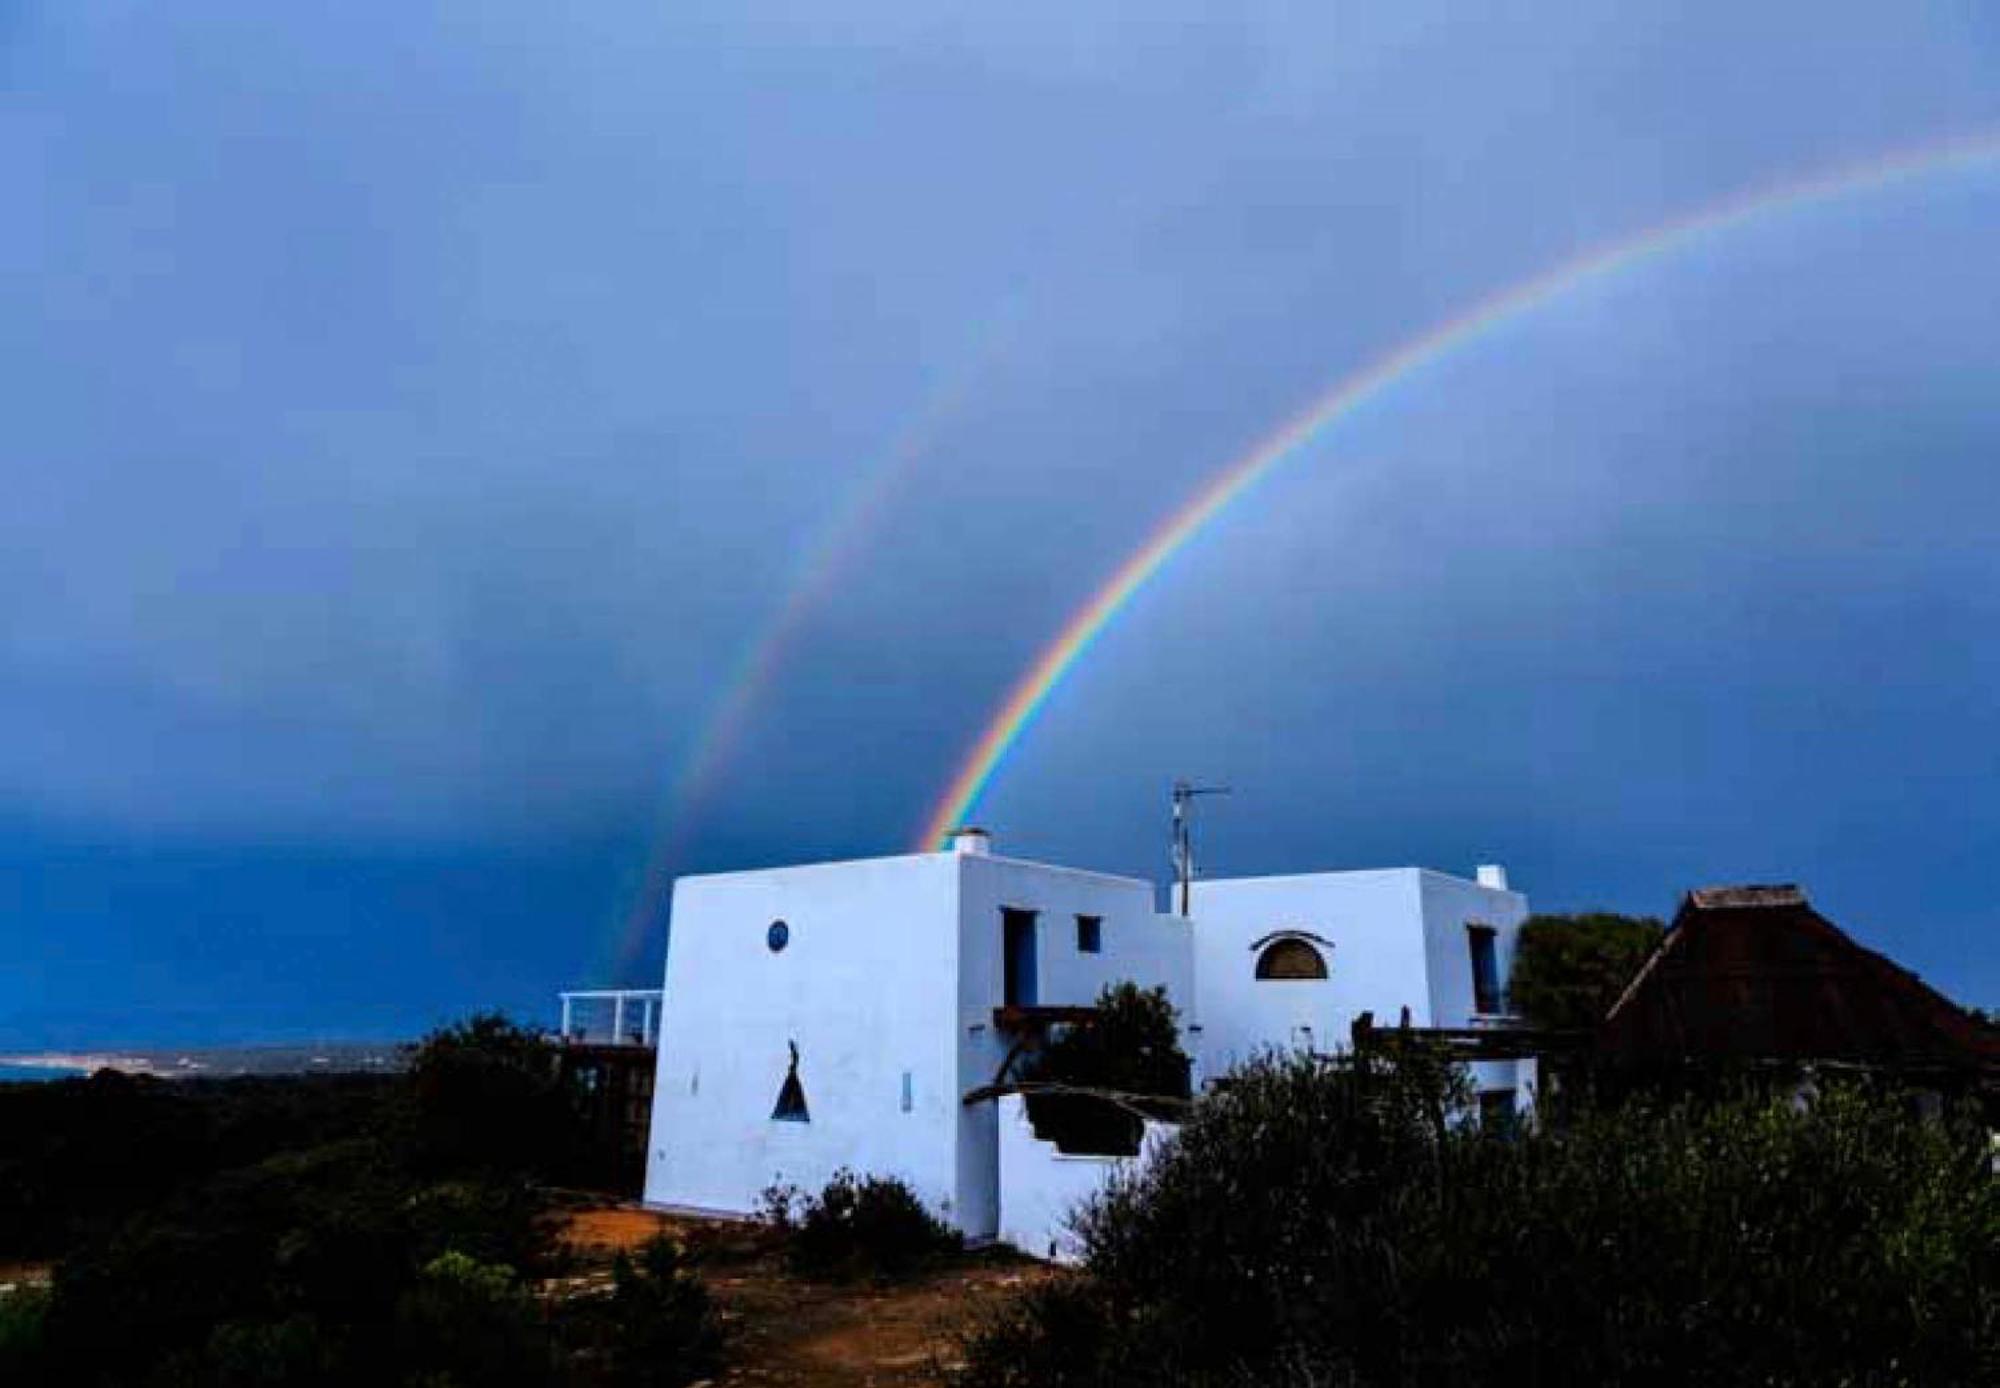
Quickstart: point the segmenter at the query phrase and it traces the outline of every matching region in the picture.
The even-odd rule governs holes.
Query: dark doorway
[[[1003,907],[1004,961],[1003,1004],[1009,1006],[1034,1006],[1038,1002],[1036,936],[1037,912]]]

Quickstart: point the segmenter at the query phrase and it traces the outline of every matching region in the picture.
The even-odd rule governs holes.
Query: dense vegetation
[[[1131,982],[1105,986],[1095,1003],[1097,1015],[1092,1023],[1063,1030],[1020,1069],[1021,1079],[1104,1091],[1126,1097],[1125,1103],[1058,1093],[1030,1094],[1029,1114],[1038,1134],[1067,1152],[1131,1155],[1138,1151],[1145,1116],[1179,1117],[1178,1106],[1148,1106],[1145,1098],[1184,1100],[1189,1094],[1190,1061],[1179,1044],[1179,1017],[1164,988],[1142,989]]]
[[[397,1089],[394,1077],[330,1076],[166,1081],[128,1076],[106,1070],[81,1080],[0,1085],[0,1260],[50,1259],[90,1239],[107,1235],[132,1215],[224,1170],[252,1165],[279,1152],[310,1148],[359,1133],[377,1122]]]
[[[784,1242],[787,1263],[795,1274],[812,1278],[894,1280],[933,1267],[963,1250],[962,1236],[931,1213],[906,1183],[894,1177],[862,1176],[841,1169],[817,1193],[775,1185],[764,1192],[764,1218]]]
[[[1665,1384],[1964,1384],[1991,1381],[2000,1357],[2000,1202],[1980,1125],[1919,1121],[1896,1095],[1830,1087],[1809,1104],[1747,1091],[1722,1099],[1635,1102],[1578,1115],[1558,1130],[1487,1132],[1452,1117],[1465,1096],[1448,1070],[1417,1056],[1399,1065],[1270,1058],[1247,1067],[1196,1113],[1174,1148],[1088,1209],[1078,1222],[1087,1258],[1080,1276],[1043,1286],[970,1345],[969,1388],[1163,1383],[1340,1385]]]
[[[499,1017],[481,1017],[435,1034],[416,1050],[407,1076],[379,1081],[259,1080],[172,1087],[110,1077],[0,1091],[0,1165],[10,1218],[0,1225],[0,1257],[61,1256],[50,1290],[0,1298],[0,1382],[100,1385],[513,1385],[686,1383],[713,1369],[719,1336],[706,1294],[666,1242],[618,1265],[603,1295],[562,1299],[534,1294],[532,1284],[562,1268],[547,1217],[547,1183],[565,1175],[573,1126],[544,1043]]]
[[[1556,1029],[1588,1029],[1597,1026],[1660,943],[1665,927],[1659,919],[1594,912],[1572,915],[1535,914],[1522,924],[1508,981],[1508,1006],[1535,1026]]]

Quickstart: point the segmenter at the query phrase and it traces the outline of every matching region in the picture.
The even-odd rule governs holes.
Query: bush
[[[456,1351],[424,1337],[448,1315],[469,1318],[469,1338],[504,1339],[483,1317],[488,1309],[449,1280],[469,1267],[501,1268],[506,1277],[543,1270],[550,1252],[531,1193],[505,1182],[426,1185],[398,1163],[394,1146],[357,1140],[279,1157],[223,1175],[130,1222],[113,1237],[75,1252],[58,1267],[49,1325],[50,1349],[82,1382],[163,1383],[233,1377],[244,1381],[311,1382],[373,1378],[393,1382],[406,1353],[444,1373]]]
[[[185,1356],[180,1362],[180,1378],[188,1383],[214,1384],[218,1388],[273,1388],[277,1385],[327,1385],[339,1382],[340,1361],[317,1319],[301,1312],[275,1321],[231,1322],[215,1328],[201,1357]]]
[[[555,1052],[545,1037],[496,1013],[485,1013],[429,1034],[411,1053],[408,1078],[408,1124],[412,1164],[428,1174],[490,1173],[562,1180],[577,1166],[578,1121],[560,1080]]]
[[[52,1259],[91,1239],[107,1237],[123,1220],[227,1169],[246,1166],[286,1150],[318,1146],[378,1129],[400,1079],[387,1076],[312,1076],[163,1080],[102,1070],[86,1078],[0,1087],[0,1259]]]
[[[1023,1080],[1059,1083],[1132,1095],[1184,1100],[1189,1092],[1189,1060],[1179,1045],[1178,1015],[1162,987],[1147,990],[1128,982],[1105,987],[1096,1002],[1097,1017],[1091,1024],[1067,1028],[1021,1069]],[[1135,1155],[1143,1136],[1143,1104],[1129,1107],[1095,1098],[1058,1094],[1030,1094],[1028,1113],[1039,1135],[1055,1142],[1062,1152]],[[1157,1116],[1172,1116],[1164,1107]]]
[[[834,1279],[865,1277],[893,1279],[911,1275],[962,1251],[963,1236],[933,1215],[903,1181],[894,1177],[858,1176],[844,1169],[837,1172],[819,1194],[808,1194],[791,1187],[772,1187],[763,1194],[766,1219],[784,1237],[788,1264],[800,1276]]]
[[[440,1388],[447,1384],[472,1387],[547,1384],[554,1369],[551,1343],[539,1309],[510,1268],[451,1252],[431,1260],[401,1298],[397,1309],[398,1367],[406,1377]]]
[[[680,1246],[671,1237],[661,1234],[640,1247],[635,1258],[620,1254],[614,1264],[611,1296],[573,1307],[567,1331],[570,1341],[597,1370],[590,1381],[641,1388],[675,1388],[713,1374],[719,1365],[722,1337],[720,1323],[705,1287],[684,1265]]]
[[[49,1298],[46,1289],[31,1286],[0,1293],[0,1383],[19,1384],[39,1382],[45,1366],[45,1327]]]
[[[1978,1383],[2000,1355],[2000,1199],[1975,1129],[1913,1121],[1897,1095],[1830,1089],[1809,1106],[1767,1096],[1635,1104],[1580,1116],[1570,1127],[1496,1136],[1447,1119],[1463,1089],[1434,1061],[1385,1066],[1295,1058],[1261,1060],[1238,1074],[1146,1171],[1126,1175],[1080,1217],[1084,1275],[1028,1300],[971,1346],[969,1385],[1279,1382],[1364,1385],[1637,1384]]]
[[[1508,982],[1508,1005],[1534,1025],[1554,1029],[1593,1029],[1598,1025],[1661,942],[1665,928],[1660,919],[1595,912],[1576,915],[1532,915],[1521,925]]]
[[[0,1226],[14,1209],[37,1217],[30,1237],[64,1246],[51,1293],[0,1295],[0,1383],[166,1388],[200,1385],[555,1385],[577,1368],[586,1382],[682,1383],[714,1364],[716,1327],[701,1286],[661,1252],[617,1272],[609,1296],[545,1309],[528,1280],[556,1270],[543,1193],[531,1180],[557,1167],[571,1118],[548,1049],[532,1032],[483,1016],[429,1038],[406,1080],[256,1080],[175,1088],[115,1078],[39,1087],[62,1095],[23,1101],[53,1124],[27,1137],[6,1127],[15,1096],[0,1092],[0,1203]],[[109,1168],[108,1149],[136,1176],[108,1194],[106,1216],[82,1219],[90,1174]]]

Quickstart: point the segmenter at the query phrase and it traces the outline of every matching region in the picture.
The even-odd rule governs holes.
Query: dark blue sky
[[[0,1046],[400,1035],[481,1004],[546,1015],[557,986],[607,981],[654,842],[678,830],[670,872],[902,849],[1007,685],[1122,557],[1220,467],[1361,362],[1506,283],[1690,209],[1873,154],[2000,128],[2000,24],[1980,5],[1695,5],[1633,18],[1596,6],[1151,6],[1144,21],[1069,5],[804,6],[748,21],[742,5],[276,7],[245,0],[194,6],[0,4],[0,372]],[[1537,905],[1668,912],[1681,888],[1719,880],[1800,879],[1830,915],[1967,1002],[2000,1003],[1992,866],[2000,857],[2000,485],[2000,169],[1990,163],[1759,221],[1558,301],[1389,395],[1275,475],[1164,570],[1057,695],[980,810],[1004,849],[1161,876],[1166,782],[1179,773],[1231,782],[1203,825],[1215,872],[1504,860]],[[697,820],[670,824],[665,798],[746,646],[782,607],[799,564],[915,419],[928,437],[782,662]],[[663,928],[616,982],[655,978]]]

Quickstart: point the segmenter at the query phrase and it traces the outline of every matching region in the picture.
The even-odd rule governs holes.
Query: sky
[[[1196,5],[589,5],[0,4],[0,1048],[401,1037],[482,1006],[549,1021],[558,987],[656,984],[667,932],[658,885],[684,872],[904,851],[1014,680],[1132,551],[1217,473],[1350,372],[1503,286],[1682,214],[1860,160],[2000,130],[2000,16],[1979,4]],[[1164,879],[1169,782],[1182,775],[1233,787],[1200,809],[1206,872],[1502,862],[1536,907],[1670,914],[1680,891],[1709,882],[1799,880],[1829,916],[1967,1004],[2000,1005],[2000,776],[2000,392],[2000,159],[1766,215],[1555,299],[1400,385],[1287,461],[1175,555],[1060,686],[976,808],[1002,851]],[[759,686],[735,678],[783,616]]]

